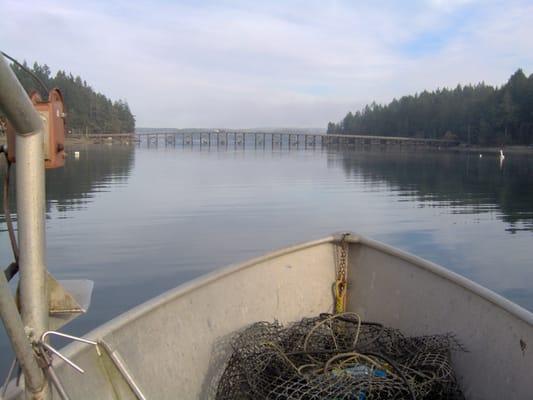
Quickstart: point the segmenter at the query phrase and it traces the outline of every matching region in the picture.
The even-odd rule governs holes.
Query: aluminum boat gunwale
[[[234,274],[263,262],[317,245],[340,240],[343,234],[336,234],[317,240],[305,242],[272,251],[264,255],[239,263],[231,264],[213,271],[172,288],[134,307],[91,331],[87,336],[92,339],[103,337],[106,333],[114,330],[121,326],[125,325],[141,316],[148,310],[172,301],[177,298],[184,296],[198,288],[221,279],[229,275]],[[408,262],[415,266],[428,271],[468,290],[474,294],[509,312],[513,316],[518,318],[533,327],[533,313],[514,303],[491,290],[437,264],[379,241],[350,232],[345,238],[346,242],[363,244],[380,251]]]

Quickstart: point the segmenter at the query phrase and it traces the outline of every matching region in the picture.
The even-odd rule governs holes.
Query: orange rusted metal
[[[49,91],[48,101],[43,101],[38,92],[34,91],[29,96],[35,108],[39,113],[43,121],[44,128],[43,147],[45,160],[45,168],[50,169],[56,168],[64,166],[65,154],[65,115],[63,98],[59,89],[55,88]],[[7,130],[8,158],[10,162],[15,162],[15,139],[16,135],[14,130],[8,120]]]

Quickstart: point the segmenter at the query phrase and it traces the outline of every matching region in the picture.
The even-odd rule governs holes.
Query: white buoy
[[[505,157],[503,153],[503,151],[504,150],[500,149],[499,166],[501,170],[503,168],[503,164]]]
[[[80,155],[80,152],[79,151],[75,151],[74,154],[75,159],[79,159]]]
[[[479,158],[482,158],[483,155],[481,154],[479,154]]]

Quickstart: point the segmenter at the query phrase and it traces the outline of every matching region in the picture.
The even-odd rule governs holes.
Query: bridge
[[[212,131],[190,130],[155,130],[138,133],[106,134],[90,134],[85,137],[99,141],[120,141],[145,143],[149,146],[162,144],[167,145],[198,146],[229,146],[240,147],[252,145],[256,147],[281,147],[286,146],[290,147],[301,146],[308,147],[341,146],[345,147],[374,146],[421,147],[447,148],[459,145],[458,141],[448,140],[405,137],[358,135],[322,134],[297,132],[225,131],[216,130]]]

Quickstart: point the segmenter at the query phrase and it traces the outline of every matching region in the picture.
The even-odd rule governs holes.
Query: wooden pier
[[[149,146],[168,145],[194,146],[255,147],[287,148],[302,147],[309,148],[330,146],[353,147],[377,146],[384,147],[421,147],[446,148],[458,145],[458,141],[419,138],[384,136],[354,135],[319,134],[284,132],[218,131],[155,131],[135,134],[135,138],[140,142]],[[114,138],[116,135],[106,135]]]

